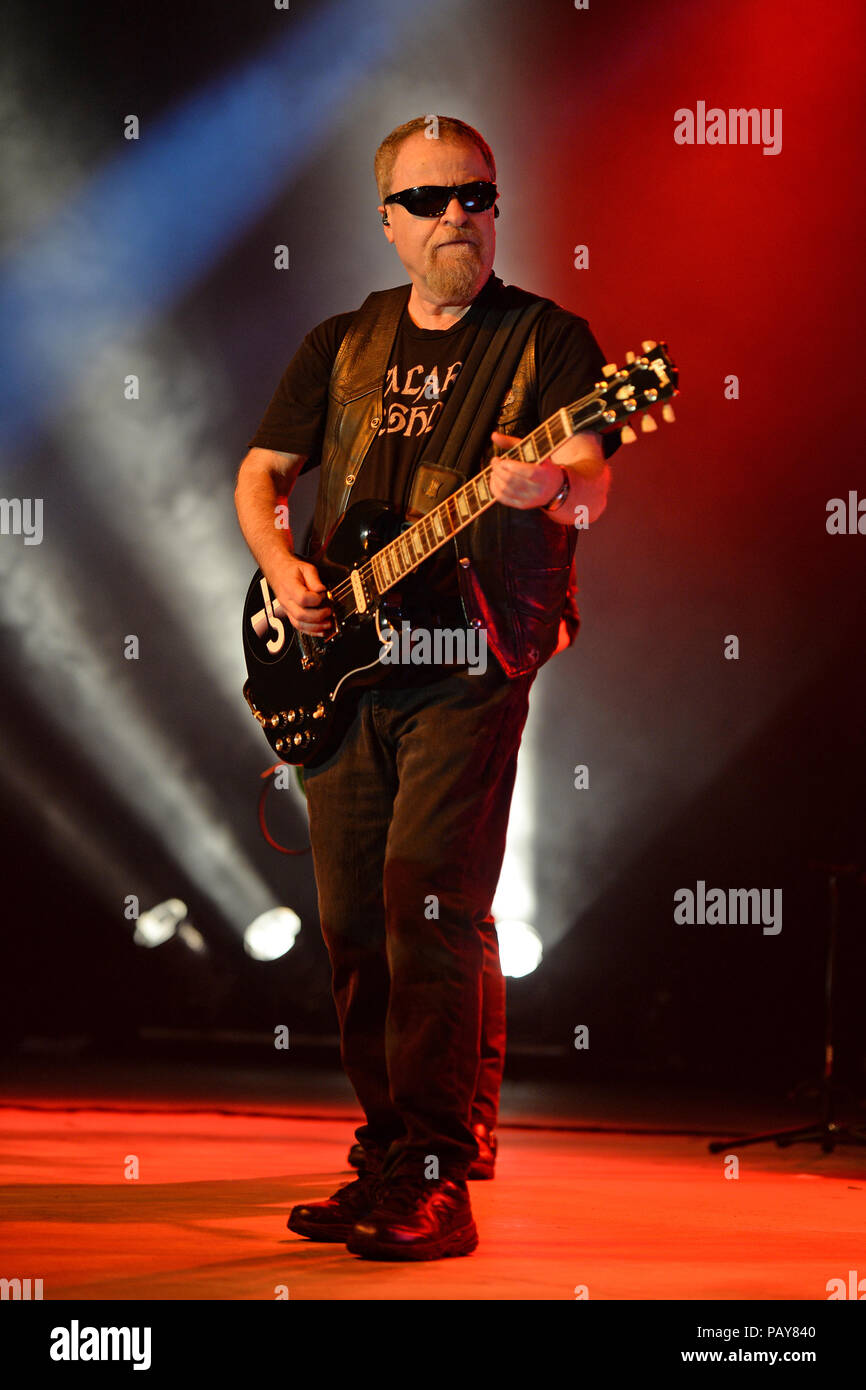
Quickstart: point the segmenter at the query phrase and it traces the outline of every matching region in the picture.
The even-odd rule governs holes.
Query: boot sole
[[[306,1222],[302,1218],[296,1219],[291,1216],[286,1220],[288,1229],[311,1240],[328,1243],[338,1243],[345,1244],[353,1229],[353,1223],[335,1224],[328,1226],[313,1222]],[[355,1220],[364,1220],[363,1216],[359,1216]]]
[[[350,1235],[346,1242],[349,1252],[364,1258],[399,1261],[419,1261],[470,1255],[478,1246],[477,1229],[473,1220],[469,1225],[436,1240],[424,1243],[389,1243],[377,1241],[371,1237]]]
[[[495,1165],[485,1166],[478,1165],[471,1168],[466,1174],[467,1180],[492,1180],[495,1175]]]

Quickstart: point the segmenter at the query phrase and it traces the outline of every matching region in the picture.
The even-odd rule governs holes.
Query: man
[[[591,522],[604,510],[610,477],[605,459],[619,439],[581,432],[535,465],[496,457],[489,485],[497,503],[422,564],[405,595],[415,624],[482,628],[491,652],[484,672],[464,666],[383,668],[383,682],[361,696],[354,720],[335,755],[304,774],[323,936],[329,952],[345,1067],[367,1119],[355,1134],[367,1157],[359,1176],[325,1201],[294,1207],[288,1227],[313,1240],[340,1241],[365,1258],[418,1260],[468,1254],[478,1245],[465,1177],[478,1152],[470,1121],[479,1063],[485,925],[500,872],[519,744],[536,669],[557,649],[568,598],[578,514]],[[490,306],[513,301],[493,270],[497,189],[494,156],[478,131],[451,117],[419,117],[394,130],[377,150],[375,167],[384,232],[409,276],[410,285],[373,296],[358,312],[328,319],[309,334],[286,371],[238,473],[236,504],[243,534],[294,628],[324,640],[333,629],[325,586],[312,563],[294,554],[291,534],[275,526],[275,513],[304,466],[322,465],[312,532],[319,544],[347,503],[374,496],[406,507],[425,443]],[[478,465],[593,388],[605,360],[585,321],[547,301],[495,423],[512,425],[513,433],[494,431]]]

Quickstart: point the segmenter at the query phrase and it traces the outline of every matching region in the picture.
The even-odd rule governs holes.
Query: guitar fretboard
[[[332,592],[347,614],[372,607],[387,592],[497,501],[490,490],[492,464],[488,464],[458,489],[355,570],[351,578],[338,584]],[[634,354],[629,355],[632,365],[601,382],[582,399],[556,412],[499,457],[540,464],[569,437],[598,425],[605,430],[675,393],[676,373],[662,345],[649,344],[655,351],[634,361]],[[634,382],[643,380],[649,384],[636,391]]]
[[[486,510],[495,502],[489,483],[491,468],[490,464],[378,552],[357,571],[369,602],[375,602]],[[573,410],[579,413],[582,407],[594,399],[592,394],[572,407],[561,409],[500,456],[532,463],[539,463],[576,431],[568,412]],[[345,581],[334,590],[334,597],[353,607],[354,585]],[[594,418],[581,423],[580,429],[588,428],[601,415],[599,411]]]
[[[490,464],[458,490],[373,556],[369,564],[378,595],[384,594],[496,501],[489,488]],[[565,409],[545,422],[504,455],[528,462],[537,462],[546,457],[571,434]]]

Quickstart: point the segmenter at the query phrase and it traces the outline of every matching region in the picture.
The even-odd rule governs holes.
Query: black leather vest
[[[552,521],[539,509],[521,510],[496,503],[448,543],[456,548],[459,588],[468,624],[486,628],[488,644],[509,678],[533,671],[556,651],[562,620],[569,642],[574,639],[579,621],[574,601],[573,564],[578,529]],[[321,455],[321,472],[312,532],[317,547],[352,500],[352,488],[383,419],[385,377],[402,312],[409,301],[410,284],[370,294],[356,315],[337,353],[330,381],[328,406]],[[536,401],[535,331],[533,327],[513,379],[490,428],[522,438],[539,424]],[[513,286],[501,287],[508,305],[539,298]],[[485,465],[494,454],[492,441],[477,461],[473,473]]]

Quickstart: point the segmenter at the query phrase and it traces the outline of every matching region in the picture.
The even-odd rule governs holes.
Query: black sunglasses
[[[444,213],[452,197],[457,197],[463,210],[470,213],[479,213],[487,211],[494,205],[499,196],[495,183],[487,181],[475,181],[456,186],[444,186],[430,185],[413,187],[392,194],[384,199],[384,204],[401,203],[413,216],[429,218],[439,217]]]

